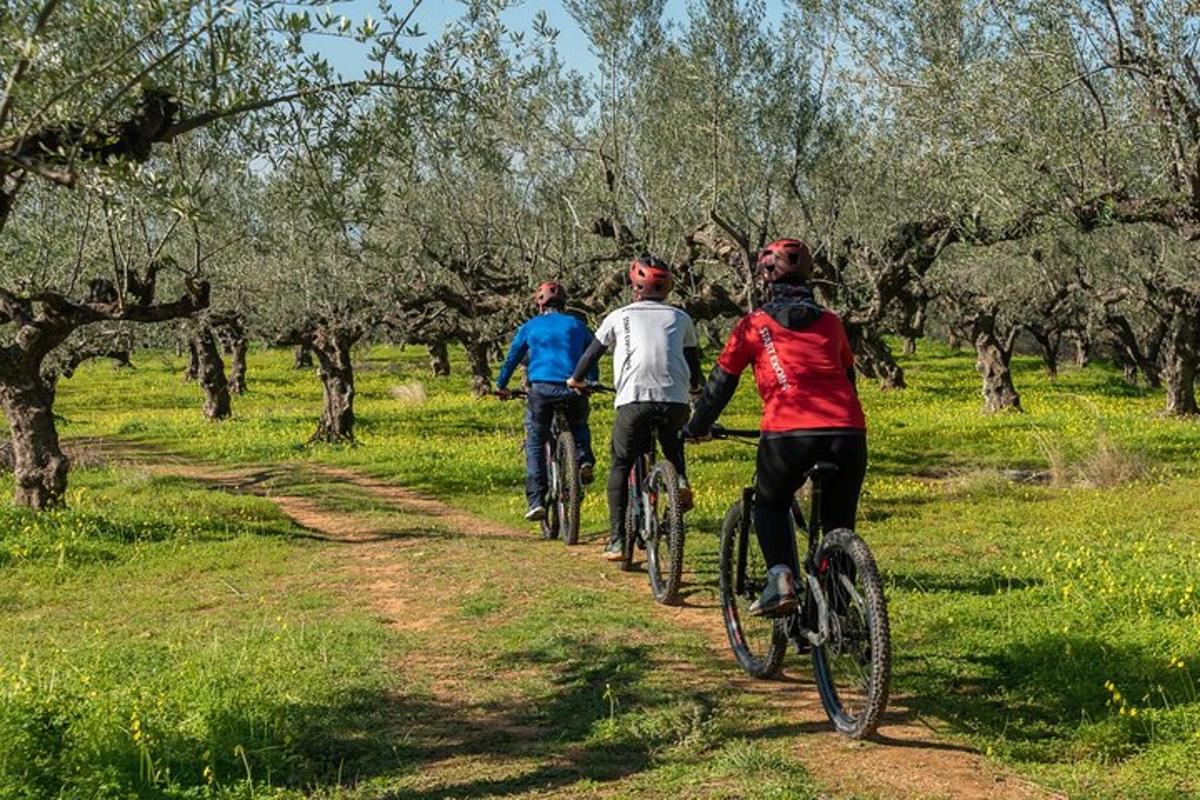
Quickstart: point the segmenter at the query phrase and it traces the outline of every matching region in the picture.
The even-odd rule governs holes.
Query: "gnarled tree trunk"
[[[903,370],[896,362],[890,349],[877,330],[872,327],[846,321],[845,326],[846,332],[856,359],[856,366],[859,372],[865,376],[879,381],[880,387],[885,390],[907,388]]]
[[[232,352],[229,373],[229,388],[232,393],[241,396],[247,391],[246,376],[247,367],[246,360],[248,348],[247,339],[243,334],[234,338],[231,348]]]
[[[984,411],[991,412],[1006,410],[1021,410],[1020,397],[1013,383],[1010,366],[1011,358],[1019,329],[1014,327],[1002,341],[997,331],[997,309],[993,303],[986,303],[976,311],[972,324],[972,335],[977,355],[976,367],[982,378],[982,393],[984,400]]]
[[[312,351],[310,346],[306,344],[298,344],[295,349],[293,368],[299,370],[313,367]]]
[[[1076,367],[1081,368],[1085,368],[1089,366],[1091,362],[1091,352],[1092,344],[1090,338],[1083,332],[1076,330],[1070,330],[1065,335],[1072,344],[1074,348],[1074,353],[1073,362]]]
[[[231,414],[231,406],[229,386],[225,373],[225,367],[212,330],[205,324],[200,324],[193,336],[189,346],[197,355],[197,380],[204,394],[203,412],[206,418],[212,421],[227,419]]]
[[[985,411],[992,412],[1010,409],[1020,410],[1020,399],[1012,380],[1010,366],[1011,352],[1007,352],[994,341],[976,341],[977,358],[977,368],[983,379],[982,391]]]
[[[1106,315],[1106,322],[1109,331],[1115,340],[1125,362],[1133,364],[1142,374],[1150,388],[1158,388],[1161,384],[1161,376],[1159,364],[1162,345],[1166,336],[1167,328],[1166,323],[1159,318],[1145,336],[1145,347],[1125,315],[1116,313],[1110,310]]]
[[[218,337],[225,354],[231,357],[228,380],[228,388],[231,393],[242,396],[246,390],[246,358],[248,347],[248,342],[242,317],[237,312],[228,311],[211,314],[208,319],[208,325],[214,335]]]
[[[913,336],[905,336],[903,339],[903,354],[907,356],[914,356],[917,352],[917,338]]]
[[[431,370],[435,376],[444,377],[450,375],[450,364],[448,348],[445,341],[439,341],[435,343],[428,345],[428,349],[430,360],[430,366]]]
[[[489,359],[489,343],[464,339],[462,343],[465,348],[472,377],[472,388],[475,396],[482,396],[491,392],[492,382],[492,376]]]
[[[1121,367],[1125,383],[1131,386],[1137,386],[1139,375],[1138,365],[1131,360],[1126,350],[1122,347],[1118,345],[1114,345],[1112,351],[1112,357],[1115,364]]]
[[[0,384],[0,399],[11,427],[15,482],[14,503],[36,511],[46,510],[61,505],[66,489],[70,462],[61,449],[55,425],[53,410],[55,391],[54,381],[41,375],[34,369],[25,374],[10,376]]]
[[[355,419],[353,407],[355,392],[351,353],[352,347],[361,335],[354,331],[323,327],[318,327],[312,341],[312,350],[316,354],[319,366],[318,372],[323,388],[323,407],[317,430],[309,441],[331,443],[350,442],[354,440],[354,425]]]
[[[1030,330],[1031,334],[1037,343],[1048,378],[1053,381],[1058,378],[1058,365],[1061,346],[1061,332],[1050,330]]]
[[[1196,402],[1195,387],[1197,360],[1197,336],[1200,331],[1197,315],[1185,310],[1177,313],[1169,331],[1163,373],[1166,386],[1167,403],[1166,412],[1174,416],[1191,416],[1200,412]]]
[[[200,368],[199,356],[194,341],[190,337],[187,343],[187,350],[188,362],[184,372],[183,379],[184,383],[194,381],[198,379]]]

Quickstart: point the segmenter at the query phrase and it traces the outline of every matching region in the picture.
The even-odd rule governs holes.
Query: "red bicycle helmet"
[[[567,299],[567,293],[564,286],[551,280],[540,284],[534,296],[534,301],[539,309],[543,309],[549,305],[559,306],[560,307],[565,306]]]
[[[807,244],[801,240],[788,238],[774,241],[760,251],[757,261],[757,266],[765,281],[770,282],[794,280],[806,281],[812,278],[814,267],[812,256]]]
[[[669,293],[673,285],[669,267],[665,262],[654,256],[647,254],[638,258],[631,263],[629,274],[630,283],[643,297],[651,299],[664,299]]]

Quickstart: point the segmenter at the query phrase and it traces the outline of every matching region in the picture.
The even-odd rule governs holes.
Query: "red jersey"
[[[739,320],[716,364],[727,373],[738,375],[753,363],[756,384],[764,405],[761,428],[765,433],[810,429],[843,429],[866,430],[865,416],[847,371],[854,366],[854,357],[840,317],[826,310],[812,323],[800,329],[788,328],[760,309]]]

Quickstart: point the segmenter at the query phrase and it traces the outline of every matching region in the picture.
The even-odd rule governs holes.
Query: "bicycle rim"
[[[748,609],[766,585],[767,566],[751,529],[747,533],[749,540],[746,547],[745,582],[741,594],[735,592],[739,541],[741,534],[742,506],[740,502],[734,504],[727,513],[722,526],[719,566],[719,582],[723,616],[732,651],[740,666],[753,678],[767,678],[777,672],[786,653],[785,619],[774,620],[750,615]]]
[[[563,541],[568,545],[578,544],[580,518],[580,509],[582,498],[582,488],[578,474],[577,453],[574,439],[569,431],[564,431],[558,437],[559,489],[559,528]]]
[[[817,558],[818,581],[829,610],[829,637],[824,644],[813,649],[815,675],[823,706],[838,732],[852,738],[863,738],[873,732],[886,705],[890,681],[890,633],[886,604],[876,564],[865,542],[851,530],[839,529],[826,535]]]
[[[648,478],[648,500],[646,511],[646,536],[647,566],[652,592],[659,603],[668,604],[677,603],[682,573],[684,533],[682,515],[680,511],[678,477],[674,467],[670,462],[663,461],[654,465]]]

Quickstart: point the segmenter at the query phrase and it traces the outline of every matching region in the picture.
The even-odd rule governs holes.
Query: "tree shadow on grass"
[[[1113,644],[1091,636],[1068,634],[1046,634],[1015,646],[999,642],[995,648],[976,653],[937,654],[907,659],[908,664],[900,668],[900,679],[912,691],[906,700],[915,713],[944,720],[960,731],[1005,740],[1018,750],[1021,758],[1032,761],[1059,761],[1071,751],[1078,755],[1080,728],[1114,715],[1104,683],[1113,679],[1130,699],[1153,693],[1157,685],[1175,686],[1181,679],[1164,661],[1135,646]],[[1128,729],[1128,748],[1138,745],[1136,730]],[[1198,659],[1188,666],[1196,668]]]
[[[491,797],[571,785],[580,780],[611,782],[648,768],[654,751],[674,735],[670,727],[659,730],[621,721],[624,713],[643,715],[700,695],[686,687],[652,690],[646,682],[654,667],[650,646],[597,644],[576,638],[554,638],[543,647],[523,651],[501,660],[501,668],[550,673],[543,692],[532,697],[515,692],[487,701],[372,688],[348,690],[324,702],[310,702],[298,697],[248,700],[233,692],[220,708],[197,706],[186,726],[148,729],[157,770],[169,770],[174,785],[182,789],[207,785],[206,766],[223,785],[250,778],[259,785],[310,791],[354,786],[372,780],[388,783],[421,774],[420,783],[385,795],[396,800]],[[30,741],[39,765],[26,775],[27,785],[66,791],[87,784],[88,774],[59,772],[56,765],[76,763],[65,750],[72,741],[59,730],[61,714],[30,701],[27,708],[8,709],[22,718],[21,731],[47,730],[43,741]],[[121,729],[89,750],[89,763],[125,796],[160,796],[143,781],[137,749]],[[6,717],[0,716],[0,733],[4,733]]]
[[[386,796],[395,800],[427,800],[503,796],[534,789],[544,790],[585,780],[608,783],[645,770],[661,740],[644,731],[634,732],[617,723],[599,736],[595,727],[619,719],[623,708],[636,708],[640,714],[672,702],[671,693],[651,692],[643,682],[654,667],[648,645],[600,645],[578,639],[556,640],[502,659],[500,666],[512,670],[553,669],[549,694],[535,701],[524,699],[487,702],[473,707],[457,705],[411,722],[402,752],[419,769],[453,758],[477,756],[492,765],[527,760],[529,768],[507,768],[508,776],[450,777],[442,785],[397,790]]]
[[[894,588],[905,591],[926,592],[948,592],[968,594],[980,596],[991,596],[1010,591],[1016,591],[1043,585],[1043,579],[1035,577],[1026,577],[1020,578],[995,572],[979,572],[959,575],[931,572],[885,570],[881,573],[888,590]]]

